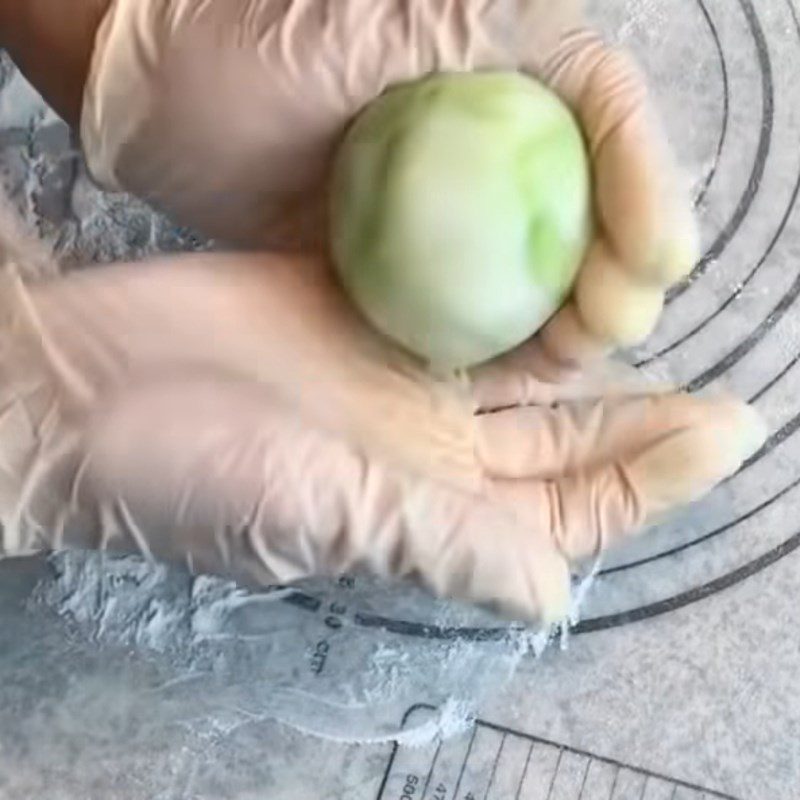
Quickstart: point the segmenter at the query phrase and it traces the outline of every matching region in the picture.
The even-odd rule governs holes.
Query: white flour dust
[[[303,587],[306,609],[293,602],[294,590],[246,591],[223,579],[192,575],[135,557],[106,554],[60,553],[50,558],[51,575],[39,583],[31,599],[32,606],[50,608],[71,624],[77,639],[90,642],[92,647],[125,648],[140,656],[166,661],[173,676],[168,690],[213,698],[198,719],[207,728],[228,730],[263,719],[278,720],[298,730],[336,741],[380,742],[401,740],[412,745],[459,734],[481,704],[508,683],[522,660],[541,655],[552,635],[511,626],[496,642],[454,637],[438,640],[366,628],[357,624],[358,613],[381,603],[404,618],[419,617],[448,630],[498,622],[480,612],[434,601],[413,588],[378,584],[362,578],[341,583],[316,582]],[[399,728],[405,710],[421,701],[439,708],[437,715],[410,729]],[[582,598],[587,583],[576,589],[575,599]]]

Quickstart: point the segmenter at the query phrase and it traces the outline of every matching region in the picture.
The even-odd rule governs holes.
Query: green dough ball
[[[335,164],[332,201],[332,248],[334,261],[344,287],[360,310],[380,331],[440,369],[464,368],[483,362],[520,344],[543,326],[569,295],[591,234],[590,168],[581,132],[569,109],[546,87],[518,73],[443,74],[388,90],[359,116],[344,139]]]

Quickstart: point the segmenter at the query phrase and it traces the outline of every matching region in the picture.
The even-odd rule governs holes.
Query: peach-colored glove
[[[592,556],[680,504],[695,499],[736,469],[763,441],[762,427],[748,407],[738,403],[669,395],[518,408],[472,417],[477,480],[469,490],[424,478],[356,448],[335,432],[360,415],[355,400],[393,415],[395,392],[419,391],[426,402],[435,403],[410,362],[393,361],[395,386],[374,382],[374,365],[360,343],[370,342],[318,259],[261,256],[194,256],[146,264],[111,266],[26,285],[13,267],[30,267],[23,247],[4,247],[0,262],[0,556],[68,546],[127,548],[259,584],[365,568],[380,576],[412,577],[436,593],[490,605],[515,618],[555,621],[564,617],[569,599],[568,564]],[[318,325],[333,333],[324,349],[312,333]],[[362,387],[351,394],[342,377]]]
[[[217,0],[113,0],[100,27],[85,93],[82,134],[91,170],[107,187],[127,189],[157,202],[186,222],[244,245],[263,245],[289,231],[301,233],[297,246],[310,249],[309,232],[325,234],[324,222],[315,212],[324,206],[329,159],[348,120],[388,85],[438,69],[524,68],[552,83],[577,109],[594,154],[600,236],[582,273],[575,296],[536,340],[507,357],[474,372],[460,399],[452,387],[439,386],[409,361],[354,324],[346,304],[332,301],[333,289],[324,270],[265,278],[257,291],[275,291],[266,281],[282,281],[283,289],[267,302],[271,320],[282,319],[280,357],[270,361],[270,349],[253,346],[251,363],[282,384],[291,403],[314,404],[316,414],[336,416],[334,429],[371,455],[472,490],[480,481],[484,466],[476,455],[473,410],[555,399],[568,390],[540,382],[561,378],[569,369],[605,355],[612,344],[628,344],[648,331],[658,315],[665,285],[692,264],[694,226],[657,127],[651,123],[638,77],[624,56],[606,51],[593,34],[572,32],[581,21],[577,3],[404,0],[255,0],[246,3]]]
[[[251,365],[282,385],[289,402],[315,406],[313,418],[333,417],[334,429],[370,454],[462,487],[475,488],[483,468],[475,455],[473,410],[563,397],[567,389],[541,383],[608,351],[610,343],[628,343],[650,328],[660,306],[664,282],[688,267],[693,225],[672,179],[674,173],[646,110],[640,87],[624,57],[607,53],[592,34],[565,33],[580,21],[576,4],[419,0],[411,2],[360,0],[256,0],[247,3],[208,0],[70,0],[93,14],[108,2],[96,39],[83,114],[83,137],[91,168],[108,185],[130,189],[167,207],[188,222],[246,244],[260,244],[302,218],[315,229],[314,209],[324,204],[328,159],[348,119],[388,84],[435,69],[520,65],[551,81],[578,109],[595,155],[600,234],[583,272],[575,298],[530,345],[473,373],[460,398],[452,387],[438,386],[415,365],[354,324],[346,305],[335,299],[325,273],[281,278],[290,297],[276,297],[268,313],[283,318],[280,359],[254,347]],[[30,17],[14,51],[41,80],[54,70],[35,69],[36,43],[60,36],[50,21],[60,5],[43,0],[22,7]],[[307,353],[330,353],[321,373]]]
[[[485,400],[498,404],[526,399],[530,373],[558,377],[564,370],[603,356],[614,346],[635,344],[651,331],[661,311],[664,288],[688,271],[695,257],[697,238],[688,199],[647,101],[643,80],[626,54],[609,49],[585,26],[581,0],[166,0],[112,0],[98,33],[85,93],[81,131],[90,170],[104,186],[133,191],[208,234],[249,247],[282,245],[303,250],[324,245],[326,188],[331,156],[349,120],[389,85],[434,72],[499,68],[525,70],[551,85],[573,107],[585,131],[593,160],[599,232],[572,299],[535,342],[505,361],[485,392]]]
[[[413,575],[438,592],[495,604],[514,616],[557,618],[565,611],[567,560],[589,554],[704,491],[731,472],[761,442],[761,425],[740,404],[675,397],[598,401],[550,409],[548,404],[582,393],[596,399],[604,387],[544,384],[535,379],[539,365],[574,366],[650,329],[660,305],[663,285],[689,267],[694,232],[626,59],[606,53],[591,34],[563,35],[579,17],[565,4],[461,2],[281,1],[114,0],[98,36],[84,109],[83,134],[91,167],[107,185],[134,190],[208,232],[245,244],[264,244],[288,232],[321,230],[312,211],[323,207],[327,162],[338,135],[353,113],[390,83],[437,68],[520,66],[548,79],[576,106],[593,149],[601,233],[572,302],[534,345],[477,373],[463,396],[425,376],[418,365],[369,334],[338,293],[324,264],[314,258],[218,257],[95,272],[27,290],[11,278],[4,291],[2,469],[0,501],[7,553],[59,542],[132,546],[263,581],[365,565],[382,574]],[[522,399],[543,405],[475,417],[472,410]],[[153,442],[159,422],[167,432]]]

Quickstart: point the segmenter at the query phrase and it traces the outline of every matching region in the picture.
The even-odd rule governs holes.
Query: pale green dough
[[[334,172],[332,211],[332,245],[334,261],[346,290],[364,315],[383,333],[440,368],[461,368],[483,362],[520,344],[542,326],[567,297],[585,252],[591,231],[590,170],[581,131],[567,107],[545,87],[515,72],[435,76],[389,90],[366,109],[351,127],[339,151]]]

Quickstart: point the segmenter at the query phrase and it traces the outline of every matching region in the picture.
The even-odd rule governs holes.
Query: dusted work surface
[[[674,143],[691,174],[702,222],[705,253],[689,284],[675,291],[660,329],[636,359],[648,370],[702,391],[725,386],[758,403],[774,434],[743,472],[701,505],[607,562],[567,650],[532,656],[539,642],[474,611],[434,603],[412,589],[375,587],[362,581],[309,585],[292,592],[245,596],[226,584],[148,568],[135,560],[74,557],[0,564],[0,798],[234,798],[372,798],[592,800],[731,797],[740,800],[794,800],[800,786],[800,705],[795,688],[800,659],[795,617],[800,591],[800,363],[800,220],[795,208],[800,180],[800,26],[793,0],[616,0],[597,4],[601,26],[637,50],[650,76]],[[5,65],[0,70],[0,173],[15,199],[48,236],[82,260],[203,245],[125,198],[102,196],[86,182],[63,127],[42,109],[22,80]]]

